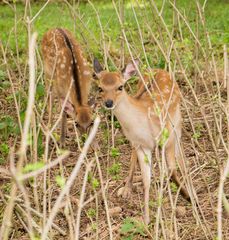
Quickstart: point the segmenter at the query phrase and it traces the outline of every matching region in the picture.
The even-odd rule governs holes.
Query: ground
[[[37,69],[36,76],[37,84],[35,108],[28,139],[28,148],[22,170],[22,174],[36,170],[53,161],[66,150],[70,150],[70,156],[61,163],[34,178],[22,183],[31,204],[32,224],[38,239],[48,215],[78,159],[84,141],[87,135],[78,140],[72,119],[68,119],[67,143],[64,150],[59,150],[59,124],[53,134],[54,139],[47,145],[46,131],[47,113],[42,114],[47,93],[45,90],[42,63],[40,53],[40,40],[45,31],[54,26],[67,28],[73,32],[81,44],[90,64],[95,55],[111,70],[120,69],[130,60],[130,53],[127,48],[128,44],[134,56],[141,59],[141,72],[149,66],[156,68],[164,68],[172,73],[180,88],[182,95],[182,114],[183,118],[182,145],[189,178],[189,186],[194,190],[192,203],[189,203],[180,196],[178,188],[168,179],[165,162],[160,154],[154,154],[152,183],[150,194],[150,210],[151,222],[148,227],[144,226],[141,219],[143,212],[143,188],[139,168],[135,171],[134,190],[130,199],[123,199],[117,195],[127,176],[130,162],[131,146],[122,133],[120,126],[116,119],[112,120],[111,113],[102,107],[98,92],[96,79],[93,83],[91,94],[96,100],[94,116],[101,116],[101,123],[95,140],[98,145],[96,151],[90,147],[86,160],[72,186],[70,192],[65,198],[54,221],[58,227],[53,227],[49,239],[73,239],[76,218],[86,167],[92,161],[92,167],[88,173],[84,198],[86,203],[82,210],[80,221],[80,239],[109,239],[109,231],[105,205],[108,204],[113,234],[113,239],[212,239],[217,240],[217,210],[219,182],[228,157],[228,129],[227,84],[225,76],[225,52],[223,46],[229,44],[229,21],[228,17],[229,5],[227,1],[200,1],[190,2],[186,0],[178,1],[174,8],[172,2],[156,1],[126,1],[124,8],[125,22],[123,26],[128,42],[124,42],[125,50],[121,48],[123,39],[120,24],[112,2],[104,1],[94,1],[87,3],[66,4],[60,1],[49,3],[31,24],[32,31],[38,31],[37,48]],[[13,182],[12,175],[2,170],[12,170],[10,163],[18,160],[21,137],[20,123],[23,127],[28,97],[28,23],[24,16],[35,16],[45,2],[31,3],[26,12],[23,4],[0,4],[1,55],[2,63],[0,67],[0,222],[1,224],[12,189]],[[23,193],[20,188],[17,195],[10,234],[11,239],[30,239],[27,230],[26,204]],[[229,194],[229,185],[227,180],[224,186],[224,196],[221,228],[224,239],[229,239],[227,201]],[[124,87],[132,96],[135,92],[138,78],[134,78]],[[55,120],[59,118],[59,109],[57,103],[53,109]],[[153,2],[163,14],[158,14],[154,7]],[[103,195],[101,185],[105,190],[106,200]],[[102,171],[102,180],[99,174],[99,167]],[[95,160],[97,155],[99,160],[99,166]]]

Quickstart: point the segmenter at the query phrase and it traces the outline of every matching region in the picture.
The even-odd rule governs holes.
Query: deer
[[[80,133],[86,133],[92,124],[92,113],[91,108],[88,103],[88,99],[91,83],[92,74],[86,59],[83,54],[80,44],[75,39],[72,33],[66,29],[60,28],[54,28],[46,32],[43,37],[41,47],[44,65],[44,67],[46,86],[51,86],[50,90],[51,106],[52,107],[53,98],[57,96],[62,107],[65,104],[61,122],[61,133],[60,142],[63,147],[65,144],[67,114],[75,121]]]
[[[188,191],[182,185],[176,169],[176,161],[180,161],[181,169],[184,168],[183,161],[181,161],[181,155],[179,147],[181,139],[182,119],[180,106],[181,104],[181,97],[178,85],[175,81],[171,79],[167,71],[160,69],[149,69],[143,76],[144,82],[139,79],[137,94],[134,96],[129,95],[125,90],[124,85],[131,77],[137,73],[139,61],[135,60],[127,64],[125,68],[122,72],[111,72],[104,70],[96,57],[94,60],[94,70],[99,80],[99,90],[105,108],[113,111],[120,124],[124,134],[130,142],[132,146],[130,169],[125,185],[121,193],[123,198],[131,197],[133,176],[137,160],[140,167],[142,177],[144,193],[144,223],[148,225],[150,221],[149,208],[149,195],[151,179],[152,152],[158,144],[158,140],[164,128],[168,131],[169,135],[164,145],[166,160],[168,167],[169,175],[180,189],[181,194],[190,202],[190,197]]]

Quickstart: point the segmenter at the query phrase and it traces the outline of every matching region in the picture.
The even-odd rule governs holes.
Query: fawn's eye
[[[102,93],[103,91],[103,90],[100,86],[99,88],[99,92]]]
[[[123,85],[122,85],[118,87],[118,90],[121,91],[123,90]]]
[[[92,127],[94,123],[93,121],[92,121],[89,126],[90,127]]]

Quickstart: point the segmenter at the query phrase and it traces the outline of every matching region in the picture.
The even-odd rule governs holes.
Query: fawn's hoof
[[[146,215],[145,215],[143,220],[144,220],[145,225],[149,225],[150,221],[150,217]]]

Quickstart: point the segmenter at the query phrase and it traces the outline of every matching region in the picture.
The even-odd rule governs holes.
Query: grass
[[[215,1],[211,0],[206,4],[205,14],[208,31],[211,33],[211,39],[214,47],[219,48],[219,51],[222,52],[221,45],[229,43],[229,35],[228,31],[229,21],[228,16],[229,6],[227,1]],[[74,22],[67,5],[62,3],[50,3],[38,17],[34,23],[33,30],[38,32],[39,36],[38,40],[41,40],[42,35],[50,28],[59,27],[64,27],[74,32]],[[75,23],[76,28],[75,33],[78,39],[83,43],[82,35],[87,42],[90,51],[97,55],[102,55],[101,49],[98,48],[99,44],[94,41],[95,38],[99,42],[101,39],[100,30],[97,17],[91,5],[88,3],[86,4],[81,4],[76,8],[76,12],[81,16],[81,21],[84,22],[88,30],[85,30],[82,26],[81,22],[77,19]],[[111,50],[118,55],[118,49],[120,46],[120,26],[115,11],[111,2],[107,1],[93,1],[99,14],[101,23],[104,31],[106,40],[111,40]],[[14,12],[8,5],[1,5],[0,12],[0,24],[1,38],[5,46],[8,41],[10,42],[10,49],[14,52],[16,48],[15,44],[15,40],[13,32],[14,24]],[[15,5],[17,23],[17,39],[20,53],[25,53],[25,49],[27,48],[27,27],[25,21],[23,20],[24,14],[24,5],[20,4]],[[191,1],[185,0],[177,1],[177,8],[184,14],[191,26],[193,31],[195,32],[196,24],[196,6]],[[136,39],[137,33],[137,27],[132,8],[131,1],[128,2],[125,6],[125,27],[130,36]],[[146,17],[148,14],[149,23],[153,30],[156,31],[154,20],[151,15],[151,10],[148,3],[143,3],[139,6],[136,2],[132,1],[135,10],[138,14],[140,8],[148,7],[144,13]],[[167,2],[166,4],[163,16],[168,27],[171,28],[173,23],[173,9]],[[37,13],[44,3],[41,2],[33,4],[31,10],[31,18]],[[147,29],[144,30],[144,18],[139,18],[139,24],[145,34],[144,38],[146,39],[148,35]],[[159,10],[163,1],[157,1]],[[203,33],[200,38],[205,42]]]

